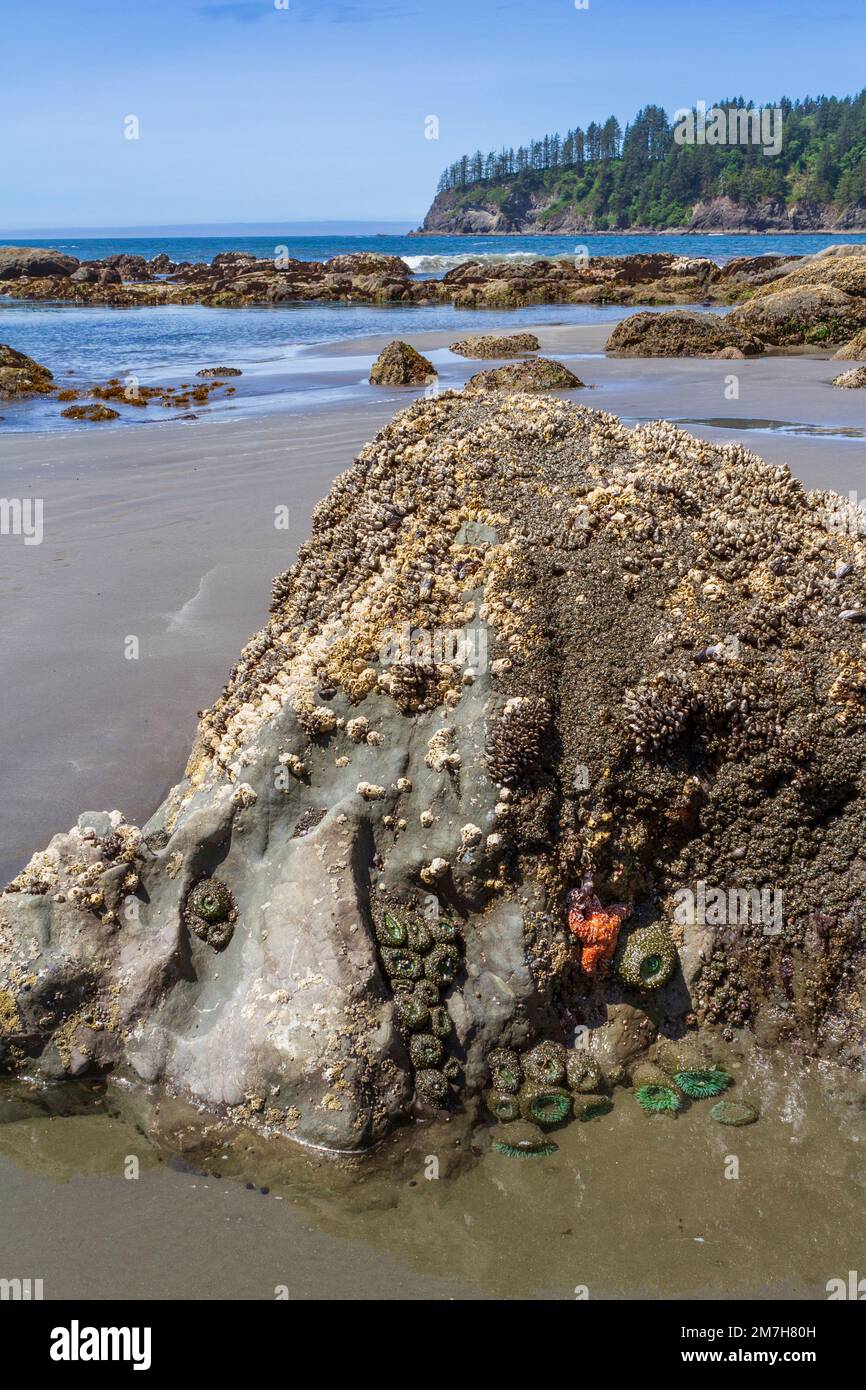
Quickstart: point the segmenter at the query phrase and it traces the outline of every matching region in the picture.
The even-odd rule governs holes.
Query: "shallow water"
[[[856,427],[834,426],[824,426],[801,422],[729,417],[707,418],[678,417],[673,423],[684,426],[697,425],[767,434],[812,437],[839,441],[858,440],[866,438],[866,429]]]
[[[475,331],[491,332],[543,324],[612,324],[632,312],[628,308],[549,305],[506,311],[456,309],[448,304],[425,307],[313,304],[246,309],[213,309],[198,305],[151,307],[125,310],[25,303],[0,297],[0,339],[50,367],[59,386],[86,389],[95,382],[132,376],[142,385],[174,385],[193,380],[202,366],[239,366],[244,376],[228,381],[237,391],[229,401],[218,396],[194,411],[199,418],[237,418],[275,411],[357,399],[367,394],[371,357],[317,355],[313,347],[372,335],[409,336],[428,331],[453,331],[455,336]],[[92,430],[93,426],[62,418],[62,406],[48,397],[3,404],[1,432]],[[101,429],[168,419],[179,413],[152,403],[145,409],[130,409]]]
[[[171,1145],[153,1144],[116,1111],[118,1095],[92,1099],[85,1114],[54,1118],[22,1113],[20,1088],[0,1093],[0,1114],[21,1116],[0,1126],[0,1277],[43,1278],[46,1297],[201,1298],[271,1298],[284,1285],[293,1299],[530,1298],[675,1298],[824,1299],[828,1280],[862,1267],[866,1224],[866,1083],[820,1068],[778,1067],[760,1058],[732,1091],[760,1105],[761,1120],[745,1129],[720,1127],[710,1117],[711,1102],[694,1103],[676,1118],[642,1113],[630,1092],[617,1090],[610,1114],[556,1131],[557,1154],[543,1159],[509,1159],[489,1151],[487,1127],[470,1132],[459,1116],[449,1124],[409,1126],[368,1158],[339,1161],[289,1146],[267,1148],[247,1133],[202,1155],[195,1129],[173,1118]],[[139,1177],[124,1177],[131,1156],[139,1159]],[[187,1141],[186,1161],[175,1151]]]

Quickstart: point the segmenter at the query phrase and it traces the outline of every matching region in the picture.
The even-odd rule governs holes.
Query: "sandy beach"
[[[6,437],[0,459],[0,491],[3,496],[44,498],[44,541],[36,546],[8,536],[0,550],[0,618],[3,622],[7,704],[0,772],[7,792],[0,815],[0,871],[5,881],[55,832],[69,828],[81,809],[121,808],[131,821],[147,817],[182,771],[199,710],[216,698],[241,647],[265,620],[271,577],[289,564],[308,532],[311,510],[368,439],[418,391],[367,387],[357,399],[357,383],[387,339],[378,337],[313,347],[300,356],[328,362],[327,384],[355,384],[352,403],[234,420],[181,422],[114,430]],[[575,403],[618,414],[626,421],[653,419],[735,422],[683,426],[713,441],[734,440],[775,463],[787,463],[807,487],[866,491],[865,411],[860,393],[831,387],[840,366],[826,357],[802,354],[741,361],[608,359],[602,354],[610,326],[539,326],[541,352],[567,362],[592,389],[573,393]],[[437,363],[440,389],[457,388],[485,365],[447,352],[453,332],[412,334],[411,341]],[[826,433],[786,434],[775,428],[794,422]],[[275,508],[289,507],[289,530],[275,528]],[[725,399],[732,375],[739,379],[739,400]],[[126,657],[128,637],[138,638],[138,658]],[[742,427],[768,421],[764,430]]]

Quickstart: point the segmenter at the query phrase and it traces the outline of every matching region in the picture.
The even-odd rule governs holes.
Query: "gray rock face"
[[[275,580],[270,621],[243,649],[221,697],[203,714],[185,775],[145,827],[126,826],[120,813],[88,813],[35,857],[0,897],[0,1060],[9,1069],[50,1079],[111,1070],[132,1084],[172,1091],[214,1116],[337,1150],[362,1149],[409,1116],[460,1103],[469,1113],[490,1080],[492,1050],[557,1046],[579,1028],[601,1086],[662,1040],[696,1033],[715,1050],[754,1024],[762,1039],[862,1068],[866,1035],[866,943],[859,905],[866,893],[866,686],[860,617],[866,612],[866,546],[836,519],[843,499],[813,493],[744,450],[695,440],[662,421],[629,431],[611,416],[528,394],[449,392],[399,413],[320,503],[296,565]]]
[[[54,276],[70,276],[79,266],[78,259],[67,254],[44,248],[12,247],[0,247],[0,280],[17,279],[23,276],[35,277]]]

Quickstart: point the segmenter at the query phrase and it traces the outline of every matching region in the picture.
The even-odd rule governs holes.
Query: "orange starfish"
[[[588,899],[575,890],[569,897],[567,921],[569,930],[581,944],[580,951],[580,965],[584,973],[591,976],[601,972],[613,957],[622,923],[630,916],[631,909],[624,905],[615,905],[603,909],[594,894]]]

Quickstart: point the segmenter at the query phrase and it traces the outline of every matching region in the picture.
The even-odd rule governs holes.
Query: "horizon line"
[[[99,238],[107,235],[137,237],[150,234],[182,236],[223,234],[228,235],[246,234],[273,235],[295,232],[300,228],[313,229],[357,227],[368,230],[375,228],[414,228],[420,225],[419,218],[406,218],[400,219],[313,219],[279,222],[223,222],[109,225],[80,227],[69,226],[39,227],[31,225],[0,229],[0,238],[26,235],[35,237],[52,236]],[[317,231],[311,230],[307,234],[316,235]]]

